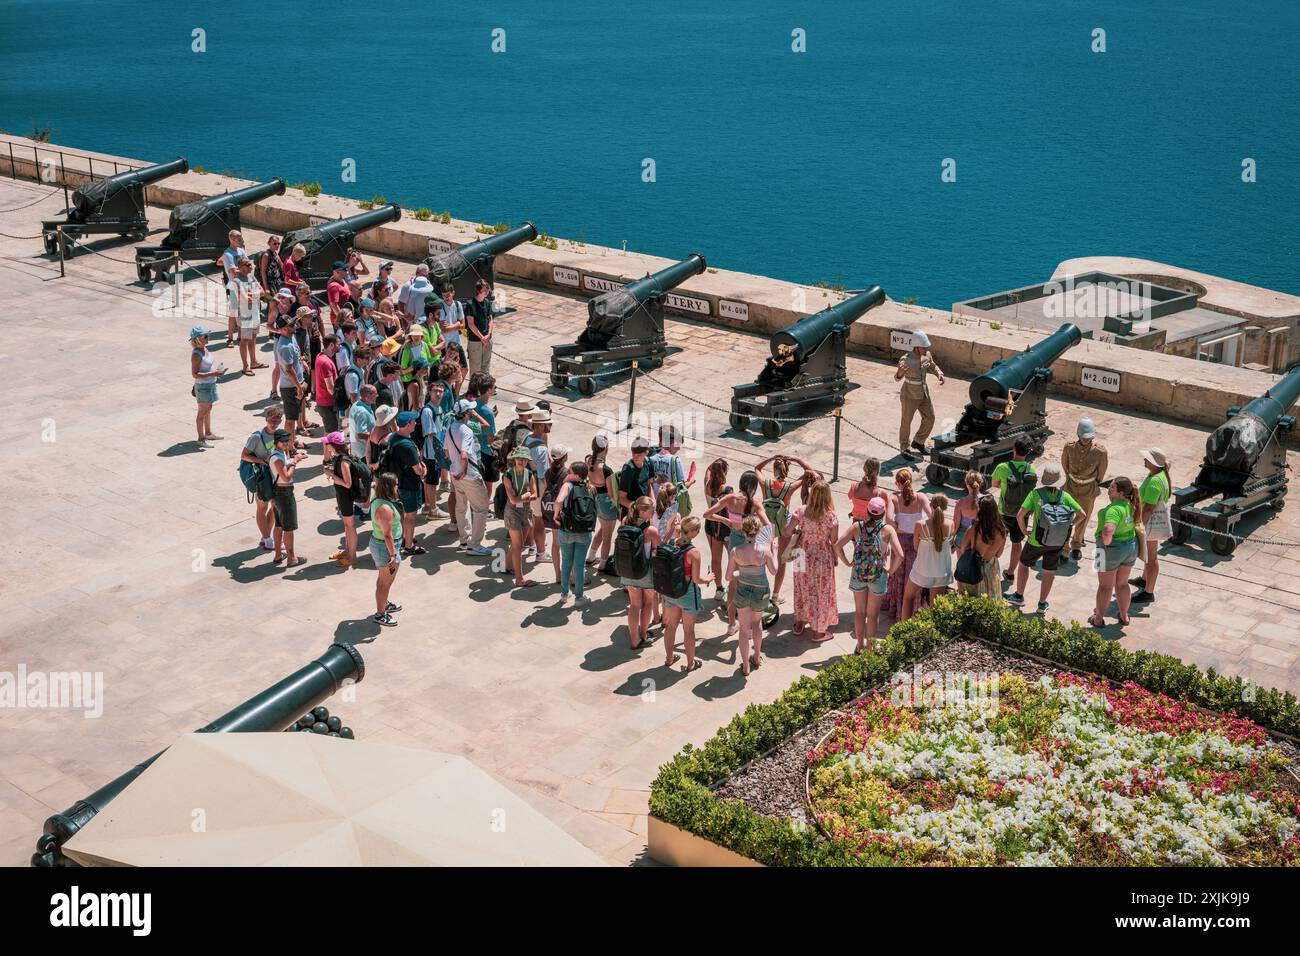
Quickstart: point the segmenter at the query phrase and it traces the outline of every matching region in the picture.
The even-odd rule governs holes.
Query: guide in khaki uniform
[[[1108,455],[1106,449],[1095,440],[1096,432],[1094,424],[1088,417],[1079,421],[1077,428],[1077,440],[1066,444],[1062,452],[1061,465],[1066,477],[1065,489],[1077,502],[1082,510],[1076,515],[1070,549],[1070,559],[1077,561],[1081,559],[1085,528],[1090,518],[1108,466]]]
[[[927,372],[933,372],[941,385],[946,381],[941,369],[929,354],[930,342],[925,332],[917,330],[913,334],[911,351],[900,358],[894,378],[903,382],[900,392],[901,416],[899,447],[902,455],[915,458],[926,453],[925,443],[934,425],[935,414],[926,379]],[[915,437],[911,435],[912,421],[919,410],[921,418]]]

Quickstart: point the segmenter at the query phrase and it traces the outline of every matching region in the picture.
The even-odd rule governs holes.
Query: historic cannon
[[[481,279],[495,287],[494,263],[497,256],[537,237],[538,231],[532,222],[524,221],[521,225],[424,260],[430,269],[429,279],[437,289],[448,283],[452,284],[457,298],[468,299],[474,297],[476,282]]]
[[[73,205],[63,211],[65,219],[44,221],[42,225],[42,236],[45,252],[52,255],[58,252],[58,238],[60,231],[65,238],[64,255],[71,253],[71,240],[89,234],[116,234],[137,240],[146,237],[148,230],[144,186],[172,175],[187,172],[189,168],[186,158],[178,158],[169,162],[127,171],[82,185],[73,191],[71,198]]]
[[[353,246],[357,235],[370,229],[399,220],[401,216],[400,206],[390,204],[351,216],[289,232],[283,238],[281,251],[287,258],[296,244],[302,244],[308,252],[298,264],[299,274],[309,285],[313,291],[325,291],[332,272],[332,262],[344,260],[348,249]]]
[[[1021,353],[999,361],[969,384],[969,401],[955,429],[935,437],[925,476],[931,484],[940,486],[951,483],[960,487],[966,470],[976,470],[988,475],[997,464],[1011,458],[1013,446],[1017,439],[1029,441],[1031,448],[1030,457],[1040,454],[1051,431],[1046,422],[1047,387],[1052,377],[1051,364],[1082,338],[1077,325],[1066,323],[1053,333]]]
[[[182,259],[211,261],[219,257],[227,247],[229,231],[241,229],[241,208],[285,192],[285,181],[277,179],[175,207],[170,214],[169,232],[159,246],[136,247],[136,267],[139,280],[146,283],[153,278],[161,280],[165,274],[176,269]]]
[[[770,341],[771,355],[755,383],[734,386],[729,423],[737,432],[746,430],[752,417],[760,419],[763,435],[772,440],[782,433],[781,417],[806,406],[830,398],[837,407],[844,404],[843,394],[859,386],[848,380],[846,372],[846,344],[851,325],[868,311],[885,301],[886,296],[879,284],[820,312],[803,318],[773,335]]]
[[[660,271],[589,300],[587,325],[574,344],[553,346],[551,382],[556,388],[567,388],[571,375],[580,393],[589,396],[595,393],[595,375],[610,365],[629,367],[634,360],[648,370],[662,366],[666,352],[664,329],[664,307],[670,291],[691,277],[704,272],[708,264],[702,255],[693,253],[685,259]]]
[[[299,717],[336,692],[348,682],[357,683],[365,677],[364,661],[354,646],[335,643],[320,657],[197,731],[203,733],[260,732],[281,731],[297,721]],[[161,752],[139,764],[63,812],[47,819],[35,853],[29,862],[37,867],[76,866],[60,852],[62,845],[123,791],[160,756]]]
[[[1295,366],[1263,394],[1243,408],[1229,408],[1227,421],[1208,436],[1202,465],[1193,485],[1175,490],[1170,503],[1173,543],[1187,543],[1194,528],[1210,531],[1211,550],[1222,557],[1233,553],[1239,541],[1234,529],[1241,520],[1255,510],[1265,507],[1282,510],[1288,485],[1286,455],[1282,437],[1295,430],[1296,417],[1287,413],[1300,397],[1300,365]],[[1217,496],[1219,500],[1201,504]]]

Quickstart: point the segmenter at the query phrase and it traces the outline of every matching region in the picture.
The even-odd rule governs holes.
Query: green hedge
[[[758,757],[782,743],[831,710],[842,707],[955,637],[972,636],[1118,681],[1132,681],[1152,691],[1220,712],[1233,712],[1278,732],[1300,737],[1300,705],[1293,693],[1253,687],[1238,677],[1226,677],[1163,654],[1129,650],[1087,628],[1028,615],[984,598],[950,595],[908,621],[896,625],[873,653],[843,657],[825,666],[815,677],[802,677],[771,704],[747,706],[700,749],[688,745],[663,768],[651,787],[650,812],[660,819],[762,863],[778,866],[827,865],[891,865],[894,861],[886,854],[858,857],[824,840],[815,829],[761,815],[738,801],[717,799],[712,788]]]

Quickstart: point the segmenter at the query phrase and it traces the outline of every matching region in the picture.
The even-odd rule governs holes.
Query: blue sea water
[[[936,306],[1046,278],[1059,260],[1097,253],[1152,258],[1296,294],[1300,199],[1300,3],[1290,0],[793,0],[445,2],[120,3],[103,0],[3,0],[0,4],[0,128],[25,135],[35,124],[52,127],[58,143],[158,161],[181,154],[211,170],[322,183],[324,190],[365,199],[375,195],[488,223],[532,219],[550,234],[674,257],[701,250],[714,266],[856,287],[879,281],[891,295]],[[357,182],[340,181],[343,159],[356,160]],[[1257,162],[1258,182],[1242,182],[1243,158]],[[206,53],[191,52],[193,29],[206,30]],[[956,161],[957,182],[941,182],[943,160]],[[505,53],[492,53],[492,30],[505,30]],[[806,53],[792,52],[793,30],[806,31]],[[1092,52],[1094,29],[1105,29],[1106,53]],[[655,182],[641,178],[647,157],[655,162]]]

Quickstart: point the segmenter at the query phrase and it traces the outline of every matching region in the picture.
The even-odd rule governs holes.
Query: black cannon
[[[430,269],[429,278],[435,288],[442,288],[444,284],[452,283],[457,298],[468,299],[474,297],[476,282],[481,279],[491,287],[495,286],[494,264],[496,257],[539,236],[536,227],[531,221],[524,221],[521,225],[424,260]]]
[[[189,168],[186,158],[178,158],[169,162],[127,171],[82,185],[72,192],[72,207],[63,211],[65,219],[44,221],[41,226],[45,253],[57,254],[59,232],[63,234],[65,255],[71,253],[71,240],[90,234],[115,234],[136,240],[143,239],[148,231],[144,186],[172,175],[187,172]]]
[[[332,273],[332,262],[344,260],[348,249],[353,246],[357,235],[370,229],[399,220],[401,216],[401,208],[391,204],[351,216],[289,232],[283,237],[281,252],[287,259],[295,245],[302,244],[308,252],[298,264],[299,274],[313,291],[325,291]]]
[[[1051,364],[1082,338],[1077,325],[1066,323],[1053,333],[1021,353],[996,362],[991,369],[973,380],[969,388],[970,401],[954,430],[934,438],[926,478],[933,485],[953,484],[960,487],[966,470],[975,470],[988,475],[997,464],[1011,459],[1015,442],[1021,438],[1029,443],[1031,458],[1041,453],[1047,439],[1052,433],[1046,422],[1047,387],[1052,378]]]
[[[588,323],[574,344],[553,346],[551,382],[556,388],[567,388],[572,375],[579,393],[590,397],[596,390],[594,375],[610,366],[629,367],[634,359],[641,367],[652,370],[662,366],[666,352],[664,329],[664,308],[669,292],[686,280],[705,271],[707,263],[702,255],[693,253],[682,261],[588,301]]]
[[[820,312],[803,318],[772,336],[770,343],[771,355],[755,383],[734,386],[729,423],[737,431],[747,430],[751,417],[761,419],[763,435],[770,439],[778,438],[782,432],[781,416],[829,398],[836,407],[844,404],[844,394],[858,386],[848,380],[846,370],[846,344],[852,323],[886,300],[886,296],[879,284],[874,286]]]
[[[1283,437],[1295,430],[1296,418],[1286,413],[1300,396],[1300,364],[1244,408],[1229,408],[1227,421],[1208,436],[1203,463],[1193,485],[1175,490],[1170,503],[1173,543],[1187,543],[1195,527],[1210,532],[1211,551],[1222,556],[1230,555],[1239,543],[1234,528],[1245,517],[1259,508],[1283,509],[1287,490],[1286,459]],[[1218,501],[1201,503],[1218,496]]]
[[[346,682],[358,683],[364,678],[365,670],[363,658],[353,646],[335,643],[317,659],[200,729],[198,733],[263,732],[280,731],[296,722],[300,716],[342,688]],[[62,854],[61,847],[137,778],[160,756],[161,752],[139,764],[63,812],[47,819],[30,862],[35,867],[73,866],[78,865]]]
[[[136,248],[136,265],[138,277],[142,282],[164,278],[165,274],[176,269],[182,259],[208,261],[217,259],[228,246],[229,231],[241,230],[241,208],[285,192],[285,181],[277,179],[175,207],[170,214],[169,233],[158,246]]]

